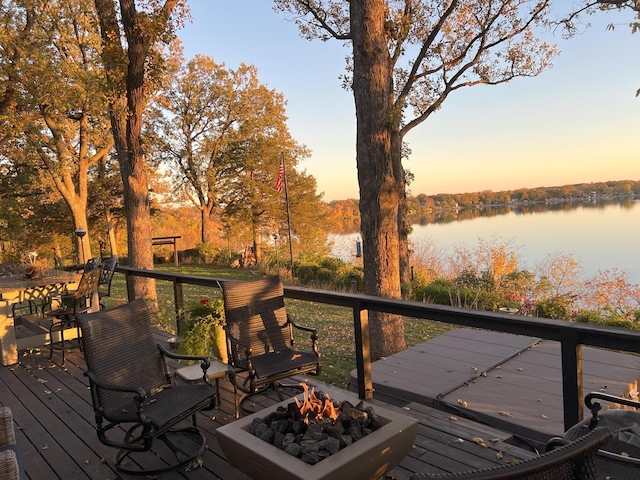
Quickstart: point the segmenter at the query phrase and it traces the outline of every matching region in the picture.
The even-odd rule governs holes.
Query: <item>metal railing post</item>
[[[176,330],[178,337],[180,334],[182,329],[182,325],[185,319],[184,299],[183,292],[183,286],[181,281],[177,278],[173,279],[174,300],[174,304],[176,316]]]
[[[368,318],[368,311],[361,308],[360,302],[357,302],[353,307],[354,329],[356,353],[357,375],[358,395],[360,399],[368,400],[373,398],[373,390],[370,351],[369,327]]]
[[[564,424],[565,431],[583,419],[583,411],[581,399],[582,386],[582,346],[578,342],[577,335],[565,334],[562,339],[561,344],[562,378],[563,396]]]
[[[134,300],[135,300],[134,281],[134,276],[127,272],[125,273],[126,277],[126,282],[128,301],[130,302]]]

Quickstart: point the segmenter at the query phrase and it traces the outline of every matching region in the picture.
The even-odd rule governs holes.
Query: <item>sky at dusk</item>
[[[640,34],[631,35],[632,12],[612,12],[589,17],[590,29],[570,40],[562,39],[560,32],[544,34],[544,41],[557,44],[561,54],[554,61],[554,67],[533,78],[519,78],[505,85],[464,88],[450,95],[441,109],[404,137],[412,153],[405,165],[416,177],[410,188],[412,194],[460,193],[487,190],[496,191],[612,180],[640,180],[640,97],[634,96],[640,85]],[[260,82],[283,94],[287,102],[288,127],[295,140],[307,146],[313,154],[298,166],[315,177],[326,201],[358,197],[355,151],[355,109],[352,93],[343,89],[340,78],[350,49],[338,41],[308,41],[301,38],[294,23],[272,9],[272,2],[267,0],[188,0],[193,19],[179,33],[187,60],[198,54],[205,54],[235,70],[241,62],[256,65]],[[606,30],[607,24],[615,24],[614,30]]]

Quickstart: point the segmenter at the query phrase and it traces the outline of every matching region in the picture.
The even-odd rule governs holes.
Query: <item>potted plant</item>
[[[208,298],[203,298],[198,302],[194,302],[185,309],[187,316],[187,321],[185,327],[185,331],[182,335],[181,350],[190,355],[213,356],[224,363],[228,362],[226,336],[224,329],[225,322],[224,315],[224,311],[222,299],[209,300]]]

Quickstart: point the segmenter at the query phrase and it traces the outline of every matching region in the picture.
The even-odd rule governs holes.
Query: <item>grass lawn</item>
[[[290,299],[286,299],[286,304],[288,312],[296,323],[318,329],[318,342],[322,363],[322,373],[317,379],[344,389],[348,386],[350,372],[356,368],[352,310],[348,308]],[[155,269],[194,275],[231,279],[249,279],[256,278],[256,274],[248,270],[222,268],[203,265],[185,265],[177,267],[170,265],[156,265]],[[407,348],[444,333],[454,327],[446,324],[409,318],[405,318],[405,339]],[[176,332],[175,312],[173,298],[173,286],[171,282],[157,281],[157,290],[159,310],[156,327],[172,333]],[[221,289],[183,284],[185,305],[206,298],[212,299],[221,297]],[[125,275],[115,273],[111,288],[111,297],[104,299],[107,307],[118,305],[127,302]],[[302,350],[308,343],[308,337],[296,336],[296,343]]]

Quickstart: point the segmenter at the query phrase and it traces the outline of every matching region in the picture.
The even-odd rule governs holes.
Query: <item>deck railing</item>
[[[580,395],[582,388],[582,360],[581,349],[583,345],[627,352],[640,353],[640,332],[628,329],[556,320],[424,303],[415,301],[398,300],[366,295],[338,292],[292,286],[285,286],[285,297],[288,298],[351,308],[353,313],[358,389],[359,398],[370,399],[373,395],[369,344],[368,311],[374,311],[402,315],[408,317],[540,338],[561,342],[563,402],[565,430],[581,420],[583,410]],[[158,271],[143,270],[120,266],[116,270],[126,275],[129,299],[133,299],[132,277],[136,276],[152,278],[173,283],[175,308],[179,333],[184,307],[182,284],[188,284],[219,288],[218,282],[229,279],[224,279]]]

